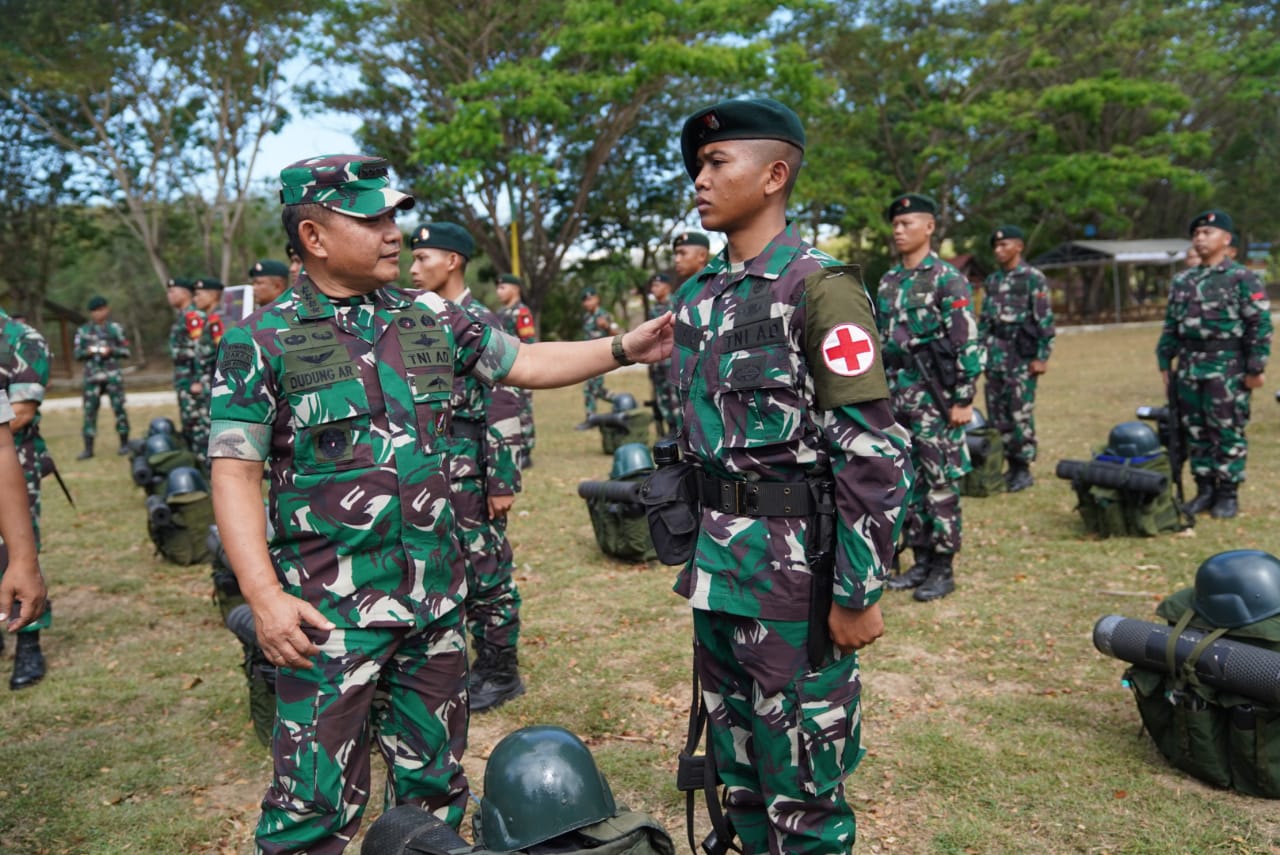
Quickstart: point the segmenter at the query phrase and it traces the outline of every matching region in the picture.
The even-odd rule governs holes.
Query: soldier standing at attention
[[[254,308],[260,308],[267,305],[283,294],[292,278],[289,267],[281,262],[267,259],[256,262],[250,269],[248,274],[254,297]]]
[[[1055,332],[1048,285],[1043,273],[1023,262],[1024,234],[1017,226],[1003,225],[991,235],[991,244],[1000,269],[988,276],[984,284],[984,297],[978,324],[979,338],[986,350],[986,383],[985,392],[988,420],[1000,432],[1008,465],[1005,477],[1007,491],[1017,492],[1032,486],[1034,481],[1029,468],[1036,456],[1034,409],[1038,377],[1046,372]]]
[[[84,450],[76,458],[81,460],[93,457],[98,411],[102,394],[107,394],[116,418],[116,430],[120,442],[117,454],[128,454],[129,423],[125,407],[125,393],[119,360],[128,358],[130,354],[129,343],[123,328],[117,323],[110,320],[110,308],[105,297],[96,295],[87,302],[91,320],[77,329],[74,339],[74,357],[84,363],[83,396],[83,430]]]
[[[812,247],[787,223],[786,205],[801,165],[805,136],[796,113],[773,99],[727,100],[689,116],[682,129],[681,148],[703,227],[726,232],[727,248],[677,291],[674,365],[685,427],[677,440],[686,460],[692,461],[702,504],[696,550],[675,584],[692,606],[696,666],[708,712],[708,748],[727,792],[725,807],[747,853],[845,853],[855,842],[856,823],[842,784],[861,758],[858,650],[882,635],[884,626],[878,602],[900,524],[899,513],[910,482],[906,432],[894,421],[876,339],[872,304],[854,270]]]
[[[211,416],[211,395],[217,362],[217,351],[224,332],[224,325],[220,315],[221,302],[224,286],[222,282],[212,277],[205,277],[194,281],[194,303],[205,319],[195,346],[196,374],[202,392],[198,399],[200,424],[199,434],[206,443],[209,436]],[[207,463],[206,445],[201,445],[192,449],[203,463]]]
[[[0,360],[7,364],[0,368],[0,377],[4,378],[13,413],[9,426],[25,482],[30,519],[37,555],[41,548],[40,526],[41,498],[41,458],[46,452],[46,445],[39,431],[40,414],[39,409],[48,386],[50,373],[50,354],[47,343],[37,330],[10,317],[0,308]],[[38,618],[18,632],[13,671],[10,680],[11,691],[34,686],[47,673],[38,631],[51,627],[52,607],[47,601]],[[0,560],[0,575],[3,571],[4,561]],[[4,642],[0,636],[0,650]]]
[[[595,288],[587,287],[580,292],[583,311],[583,323],[582,327],[583,339],[589,341],[599,339],[617,334],[620,328],[608,312],[604,311],[600,305],[600,298]],[[595,413],[597,399],[611,401],[612,395],[605,386],[603,377],[594,376],[583,385],[583,397],[586,419]],[[585,421],[576,427],[586,429],[590,426]]]
[[[460,763],[466,744],[465,570],[455,533],[448,472],[453,376],[472,373],[483,381],[542,388],[574,384],[621,364],[662,359],[671,351],[671,317],[649,322],[610,341],[524,345],[497,329],[487,327],[433,293],[396,288],[402,237],[394,218],[415,200],[390,188],[387,160],[357,155],[328,155],[297,162],[281,171],[282,221],[290,241],[303,255],[305,272],[286,295],[226,332],[219,354],[210,445],[215,513],[226,554],[254,618],[259,646],[278,671],[273,781],[265,797],[255,839],[260,853],[339,854],[357,831],[370,789],[370,743],[375,741],[388,766],[387,790],[394,804],[419,804],[457,828],[467,805],[468,785]],[[263,463],[267,462],[273,540],[268,544],[260,492]]]
[[[710,240],[704,233],[685,231],[673,238],[673,259],[677,285],[682,284],[705,267],[708,262],[710,254]]]
[[[507,518],[521,485],[517,456],[521,441],[519,415],[522,401],[516,388],[485,384],[472,375],[456,374],[453,379],[452,414],[449,455],[451,502],[467,572],[466,621],[476,654],[468,677],[470,712],[484,712],[526,692],[518,671],[518,650],[520,596],[515,584],[513,552],[506,535]],[[458,306],[471,320],[501,330],[501,321],[472,295],[464,280],[466,264],[474,253],[474,240],[462,225],[439,221],[421,226],[413,232],[411,277],[414,287],[436,294]]]
[[[653,397],[656,402],[662,423],[659,427],[659,433],[674,434],[680,430],[678,393],[670,377],[671,364],[669,360],[649,366],[649,373],[653,389]],[[652,300],[649,304],[648,317],[653,318],[660,317],[672,310],[671,296],[672,292],[672,282],[670,277],[658,272],[649,279],[648,287]]]
[[[496,292],[501,305],[497,313],[502,323],[502,328],[525,344],[537,343],[537,330],[531,311],[522,300],[522,282],[520,277],[507,273],[500,275],[496,284]],[[533,465],[531,455],[536,445],[536,433],[533,415],[533,395],[526,390],[517,390],[522,400],[520,417],[522,440],[519,455],[519,465],[522,470]]]
[[[182,433],[193,453],[203,462],[207,448],[207,424],[202,417],[203,400],[208,394],[208,390],[201,381],[198,369],[197,349],[206,321],[206,315],[193,304],[194,281],[183,278],[169,279],[166,293],[169,304],[175,311],[175,318],[170,330],[169,345],[174,368],[174,385],[178,403]]]
[[[1222,210],[1205,211],[1190,222],[1189,232],[1201,265],[1182,271],[1173,279],[1163,329],[1156,348],[1158,367],[1166,386],[1173,381],[1181,417],[1177,428],[1183,433],[1197,493],[1184,509],[1194,515],[1208,510],[1214,518],[1233,518],[1238,512],[1238,485],[1244,480],[1247,451],[1245,431],[1249,419],[1251,391],[1265,384],[1264,372],[1270,353],[1272,324],[1266,292],[1256,274],[1226,256],[1232,236],[1232,218]],[[1170,370],[1174,359],[1178,362],[1171,379]]]
[[[877,318],[896,420],[908,429],[912,438],[911,452],[916,478],[906,515],[905,541],[913,550],[914,564],[909,570],[886,581],[889,590],[915,589],[915,600],[930,602],[954,591],[953,560],[961,548],[962,535],[959,481],[971,467],[964,439],[964,427],[971,419],[976,382],[983,369],[983,355],[970,305],[970,286],[962,274],[931,251],[931,238],[936,226],[936,203],[925,195],[905,194],[894,199],[886,212],[900,262],[881,278],[877,294]]]

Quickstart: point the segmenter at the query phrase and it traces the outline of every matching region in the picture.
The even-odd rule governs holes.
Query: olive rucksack
[[[199,470],[193,467],[178,467],[169,472],[165,480],[163,497],[154,495],[147,499],[148,533],[158,552],[169,562],[185,566],[209,561],[211,557],[207,540],[210,527],[214,524],[213,508],[207,484]]]
[[[1154,536],[1161,533],[1181,530],[1185,526],[1174,501],[1171,466],[1167,453],[1162,450],[1139,457],[1119,457],[1104,450],[1094,456],[1094,461],[1119,465],[1165,476],[1169,484],[1162,492],[1152,495],[1094,484],[1075,483],[1079,512],[1086,529],[1103,537],[1120,536]]]
[[[584,482],[579,491],[585,498],[595,537],[600,548],[606,555],[630,561],[648,561],[656,558],[645,510],[639,496],[639,486],[654,468],[652,454],[643,442],[621,444],[615,451],[609,482]],[[634,501],[624,495],[629,491],[634,492]]]
[[[973,469],[962,477],[960,484],[960,492],[963,497],[986,497],[1006,491],[1006,484],[1003,473],[1004,457],[1003,440],[998,430],[990,426],[966,429],[965,441],[968,446]]]

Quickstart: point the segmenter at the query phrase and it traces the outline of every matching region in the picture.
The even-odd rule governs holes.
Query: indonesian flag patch
[[[839,376],[852,377],[862,375],[871,368],[875,360],[875,350],[871,336],[861,327],[852,323],[841,323],[830,329],[823,340],[822,347],[823,359],[828,369]]]

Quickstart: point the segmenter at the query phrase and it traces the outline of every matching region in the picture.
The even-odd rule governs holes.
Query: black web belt
[[[721,479],[699,471],[698,478],[702,507],[728,514],[752,516],[807,517],[813,512],[813,506],[807,482],[765,482]]]
[[[450,436],[479,441],[485,439],[487,430],[484,422],[455,418],[451,421]]]
[[[1181,347],[1185,350],[1193,352],[1215,353],[1220,352],[1226,352],[1243,353],[1243,347],[1240,342],[1231,340],[1182,340]]]

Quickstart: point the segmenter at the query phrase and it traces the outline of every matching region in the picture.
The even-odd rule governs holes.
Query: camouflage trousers
[[[653,395],[667,432],[672,433],[678,431],[681,413],[679,404],[678,387],[669,378],[670,362],[664,362],[650,366],[650,377],[653,387]]]
[[[1007,459],[1030,464],[1036,459],[1037,443],[1035,435],[1034,406],[1038,377],[1031,375],[1027,362],[1008,367],[1012,370],[996,372],[988,371],[986,375],[985,394],[988,421],[1001,435]]]
[[[1181,415],[1182,434],[1186,439],[1187,456],[1193,476],[1221,482],[1239,483],[1244,481],[1247,453],[1246,427],[1250,417],[1251,401],[1250,391],[1244,388],[1242,372],[1226,372],[1207,378],[1192,378],[1182,371],[1177,371],[1174,378]]]
[[[115,431],[123,439],[129,436],[129,424],[125,406],[125,394],[122,376],[118,373],[109,373],[101,379],[85,378],[83,389],[83,416],[82,435],[87,438],[95,437],[100,400],[103,394],[107,395],[115,416]]]
[[[207,414],[209,409],[206,395],[192,393],[190,389],[191,381],[184,378],[175,382],[182,432],[192,451],[203,461],[207,452],[209,425]]]
[[[520,453],[523,460],[527,460],[536,446],[536,433],[533,414],[533,397],[531,392],[527,390],[521,390],[522,406],[519,417],[521,438],[520,443]]]
[[[802,621],[773,621],[695,610],[693,616],[696,665],[708,711],[708,735],[720,781],[725,787],[725,808],[741,840],[744,852],[807,855],[850,852],[856,837],[856,820],[845,797],[843,781],[860,762],[860,678],[856,654],[828,661],[821,670],[811,670],[806,649],[807,623]]]
[[[895,419],[909,430],[912,439],[911,459],[916,475],[908,500],[904,525],[904,536],[908,547],[929,549],[942,554],[957,554],[961,549],[962,529],[959,482],[971,467],[962,427],[952,428],[944,421],[929,392],[913,385],[894,392]]]
[[[342,852],[357,830],[370,794],[370,740],[375,740],[389,771],[384,795],[387,805],[419,804],[456,828],[463,818],[470,788],[460,763],[466,746],[468,715],[466,696],[466,655],[461,610],[456,608],[424,628],[338,629],[327,633],[303,628],[321,650],[310,670],[279,669],[277,677],[277,712],[272,748],[275,776],[263,800],[256,836],[257,851],[266,855],[285,853],[332,855]]]
[[[20,436],[16,440],[17,455],[23,472],[37,551],[41,549],[40,515],[41,511],[41,488],[40,457],[45,448],[44,440],[38,437]],[[33,632],[51,627],[52,610],[50,603],[41,616],[18,632]],[[8,563],[7,550],[0,539],[0,579]]]
[[[451,502],[458,534],[466,557],[467,594],[465,603],[467,628],[478,648],[483,643],[499,648],[515,648],[519,636],[521,599],[515,584],[513,552],[506,535],[507,519],[489,519],[484,480],[480,478],[467,478],[451,482]]]
[[[583,386],[583,395],[584,409],[587,414],[594,414],[596,410],[596,400],[611,401],[612,395],[605,386],[603,376],[596,376],[585,382]]]

